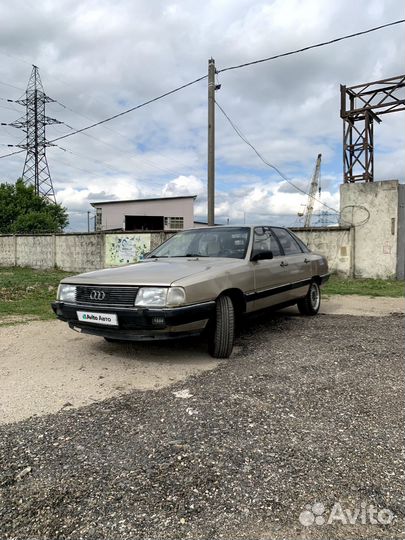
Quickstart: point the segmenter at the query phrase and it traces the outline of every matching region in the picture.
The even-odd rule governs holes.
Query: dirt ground
[[[76,408],[136,390],[146,390],[162,388],[204,371],[214,369],[219,364],[207,354],[205,344],[200,340],[186,340],[174,342],[124,344],[110,344],[100,338],[73,332],[66,324],[56,320],[48,322],[38,322],[0,327],[0,424],[18,421],[37,415],[52,413],[71,408]],[[403,312],[404,300],[400,298],[371,298],[356,296],[333,296],[323,300],[321,314],[371,315],[378,316]],[[297,308],[288,308],[282,312],[293,315],[298,315]],[[235,355],[238,350],[238,344],[235,348]]]
[[[355,295],[333,295],[322,299],[320,312],[325,314],[344,315],[381,316],[389,315],[395,313],[404,313],[405,303],[404,298],[376,297],[371,297]]]
[[[79,407],[114,396],[126,393],[133,389],[146,390],[161,388],[203,371],[215,368],[219,363],[207,355],[203,347],[199,349],[189,341],[173,346],[169,343],[122,343],[114,344],[105,342],[102,338],[80,334],[69,329],[67,325],[59,321],[38,321],[0,328],[0,423],[18,421],[31,416],[52,413],[66,408]]]

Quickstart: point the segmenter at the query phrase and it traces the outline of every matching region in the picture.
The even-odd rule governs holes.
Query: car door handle
[[[284,267],[288,266],[288,263],[287,263],[283,261],[280,263],[280,266]]]
[[[310,263],[311,261],[309,259],[305,258],[304,261],[304,263]]]

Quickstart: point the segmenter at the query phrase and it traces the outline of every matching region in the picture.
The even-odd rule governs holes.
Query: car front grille
[[[76,286],[76,303],[83,304],[90,304],[96,306],[121,306],[130,307],[134,306],[135,300],[139,287],[95,286]]]

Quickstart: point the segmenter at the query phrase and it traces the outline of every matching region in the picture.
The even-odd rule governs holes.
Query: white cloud
[[[205,188],[202,181],[194,176],[180,176],[171,181],[164,186],[162,191],[162,195],[166,197],[172,196],[193,195],[200,195],[204,192]]]

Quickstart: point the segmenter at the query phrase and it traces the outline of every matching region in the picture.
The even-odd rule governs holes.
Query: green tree
[[[15,184],[3,183],[0,184],[0,233],[5,234],[52,232],[62,232],[63,228],[67,226],[68,222],[68,216],[66,208],[58,204],[49,203],[46,199],[35,194],[33,186],[24,184],[23,180],[19,179]]]

